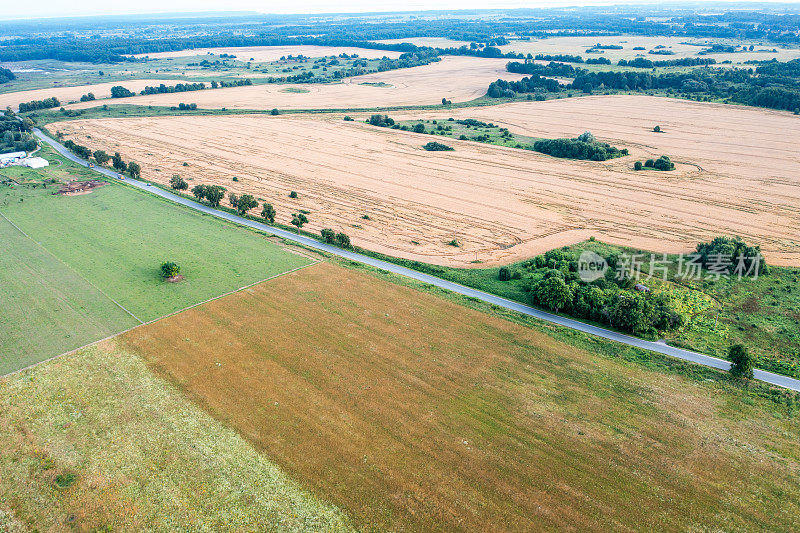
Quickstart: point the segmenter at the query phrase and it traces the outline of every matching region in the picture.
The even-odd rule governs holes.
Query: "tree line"
[[[487,96],[494,98],[509,98],[518,94],[544,92],[554,93],[574,91],[591,94],[596,90],[640,91],[651,90],[665,90],[668,95],[681,94],[697,98],[715,98],[747,105],[800,112],[800,93],[798,89],[800,60],[794,60],[783,65],[765,64],[761,73],[756,69],[723,69],[701,68],[685,73],[671,73],[655,74],[651,72],[620,71],[592,72],[566,64],[559,67],[520,63],[509,63],[509,71],[521,73],[535,73],[518,81],[497,80],[489,85]],[[542,76],[563,75],[572,69],[572,83],[562,84]]]
[[[41,100],[35,100],[19,104],[19,112],[25,112],[44,109],[48,109],[61,106],[59,100],[55,97],[52,97]]]
[[[141,95],[145,95],[175,93],[189,92],[207,89],[205,82],[199,82],[197,83],[177,83],[176,85],[168,86],[163,83],[158,86],[147,86],[138,93]],[[240,86],[247,86],[252,85],[251,79],[241,79],[243,80],[223,81],[211,81],[209,86],[213,89]],[[136,93],[120,85],[111,87],[111,98],[122,98],[136,96]]]
[[[69,139],[63,142],[63,145],[78,156],[88,161],[92,159],[98,164],[103,166],[110,162],[112,167],[118,172],[123,173],[127,171],[130,176],[134,178],[141,178],[141,166],[137,163],[132,161],[128,162],[124,161],[120,153],[116,151],[112,157],[102,150],[93,151],[89,148],[75,143],[73,140]]]

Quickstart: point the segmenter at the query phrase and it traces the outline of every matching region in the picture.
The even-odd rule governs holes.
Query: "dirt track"
[[[53,127],[84,145],[118,151],[142,164],[144,177],[166,184],[174,172],[196,183],[220,183],[237,193],[250,192],[275,204],[279,222],[287,223],[293,211],[309,209],[310,230],[328,227],[347,232],[356,244],[390,254],[444,264],[465,266],[477,258],[486,263],[508,262],[589,237],[659,251],[686,251],[698,242],[720,234],[737,234],[762,246],[769,260],[777,264],[800,264],[800,161],[790,142],[800,133],[800,124],[791,114],[646,97],[593,97],[547,102],[534,102],[460,111],[462,115],[508,123],[513,131],[544,136],[573,135],[590,128],[600,138],[630,149],[632,156],[602,163],[559,160],[531,152],[450,140],[455,152],[426,152],[420,148],[431,136],[375,128],[327,116],[245,116],[127,119],[67,122]],[[631,171],[634,160],[666,153],[679,162],[676,172]],[[650,131],[656,123],[664,128],[662,135]],[[298,200],[288,199],[290,189],[299,192]],[[462,245],[458,248],[445,244],[454,238]]]
[[[445,57],[440,62],[418,67],[388,71],[351,78],[340,84],[255,85],[198,92],[139,96],[125,99],[124,104],[168,106],[177,105],[181,102],[196,103],[201,108],[256,109],[336,109],[429,104],[438,104],[444,96],[454,102],[467,101],[485,95],[488,85],[499,78],[508,79],[519,79],[524,76],[507,73],[504,68],[508,60],[465,57]],[[308,93],[288,93],[283,91],[288,87],[308,89]],[[82,108],[98,106],[97,102],[78,103],[70,108]],[[371,86],[364,83],[382,83],[389,86]]]

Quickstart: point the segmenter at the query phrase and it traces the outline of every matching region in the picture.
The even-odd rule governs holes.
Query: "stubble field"
[[[71,102],[78,102],[82,96],[90,92],[94,94],[97,99],[110,98],[112,86],[120,85],[137,93],[147,86],[156,86],[161,84],[174,85],[182,80],[176,79],[135,79],[89,85],[81,85],[66,87],[56,87],[0,94],[0,108],[4,109],[9,106],[16,110],[20,103],[56,97],[63,106]],[[91,106],[102,105],[98,102],[89,102]]]
[[[166,184],[172,174],[181,174],[191,184],[216,182],[237,193],[249,192],[276,205],[279,222],[288,223],[293,211],[308,210],[311,230],[329,227],[349,233],[355,244],[397,256],[455,266],[466,266],[477,259],[489,264],[514,261],[594,235],[607,242],[663,252],[689,251],[699,242],[720,234],[732,234],[761,245],[768,260],[776,264],[800,265],[800,158],[793,146],[800,124],[787,113],[649,97],[612,96],[569,99],[407,115],[417,118],[471,117],[507,125],[513,132],[542,137],[574,136],[591,129],[599,139],[631,150],[631,156],[600,163],[557,159],[533,152],[448,139],[455,152],[426,152],[421,148],[432,136],[377,128],[335,117],[303,116],[239,116],[85,120],[59,123],[52,127],[81,144],[118,152],[142,164],[145,178]],[[674,172],[632,171],[634,161],[663,154],[671,156],[678,164]],[[287,198],[292,189],[300,193],[297,200]],[[662,125],[663,133],[651,132],[655,124]],[[454,238],[461,246],[448,245]]]
[[[118,103],[138,105],[175,106],[182,102],[195,103],[201,108],[254,109],[336,109],[439,104],[443,97],[454,102],[468,101],[485,95],[488,85],[499,78],[508,79],[519,79],[524,76],[505,72],[507,60],[466,57],[444,57],[441,61],[422,66],[376,73],[350,78],[339,84],[275,84],[246,86],[188,93],[146,95],[127,98]],[[94,107],[98,102],[85,102],[69,106],[75,109]],[[309,92],[299,93],[285,92],[287,87],[304,89]]]
[[[424,530],[639,529],[792,528],[798,525],[798,455],[792,436],[797,431],[795,418],[776,418],[761,405],[745,406],[736,392],[603,359],[526,327],[459,306],[442,299],[325,262],[124,334],[120,342],[224,423],[229,424],[306,488],[350,513],[357,523],[369,529]],[[747,446],[738,437],[747,434]]]

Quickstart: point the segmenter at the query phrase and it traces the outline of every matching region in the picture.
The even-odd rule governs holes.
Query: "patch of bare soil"
[[[106,182],[101,180],[91,180],[87,181],[71,181],[61,186],[58,191],[53,193],[67,196],[71,196],[91,193],[95,189],[106,185]]]

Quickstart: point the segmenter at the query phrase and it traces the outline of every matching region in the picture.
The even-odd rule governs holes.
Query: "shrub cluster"
[[[543,139],[535,142],[533,146],[533,150],[556,157],[585,160],[604,161],[609,159],[628,155],[628,149],[619,149],[608,144],[597,141],[590,132],[586,132],[575,139]]]
[[[635,162],[634,166],[634,170],[642,170],[643,167],[661,171],[669,171],[674,170],[675,166],[669,156],[663,155],[656,160],[650,159],[646,160],[643,165],[640,161]]]
[[[524,272],[512,271],[507,267],[498,271],[498,278],[502,281],[524,277],[522,281],[533,303],[554,311],[606,324],[615,328],[638,334],[653,334],[657,331],[666,331],[678,328],[685,323],[686,317],[676,310],[676,306],[671,297],[664,293],[641,292],[634,289],[629,278],[617,279],[614,271],[619,261],[618,255],[612,254],[605,258],[610,267],[605,277],[588,283],[581,280],[578,274],[578,262],[575,253],[561,250],[552,250],[520,264]]]
[[[424,144],[423,148],[428,151],[453,151],[454,149],[447,145],[433,141]]]
[[[724,259],[726,265],[728,260],[733,262],[726,268],[718,267],[723,270],[725,275],[733,275],[740,259],[746,272],[752,270],[751,274],[761,275],[768,273],[769,269],[761,253],[759,246],[748,245],[739,237],[728,237],[720,236],[707,243],[702,243],[697,246],[696,250],[704,267],[714,264],[716,269]],[[757,261],[758,267],[757,272],[753,264]]]
[[[321,231],[321,237],[325,243],[332,244],[344,248],[348,249],[352,247],[349,236],[342,232],[336,232],[329,228],[323,228]]]

